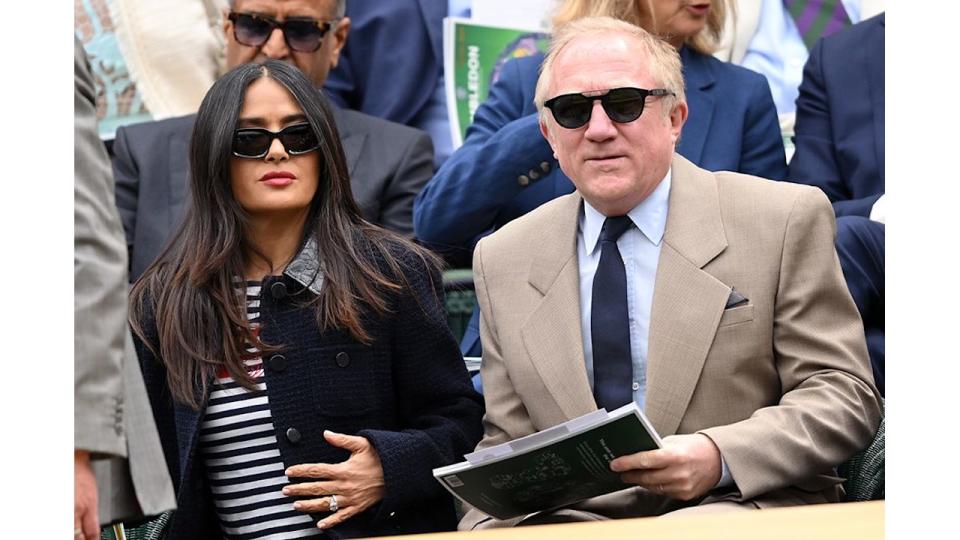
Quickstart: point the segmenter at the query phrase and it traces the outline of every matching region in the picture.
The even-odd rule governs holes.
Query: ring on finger
[[[338,502],[336,496],[337,495],[332,494],[330,495],[329,510],[331,512],[337,512],[339,508]]]
[[[658,484],[658,492],[662,494],[664,493],[664,489],[662,484]]]
[[[83,534],[82,528],[80,527],[76,527],[74,533],[75,533],[75,537],[78,536],[82,536]]]

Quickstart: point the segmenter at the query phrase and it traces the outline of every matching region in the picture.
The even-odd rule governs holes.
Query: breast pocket
[[[719,323],[719,327],[731,326],[732,325],[752,321],[754,318],[754,306],[751,304],[747,304],[742,306],[731,308],[724,311]]]
[[[318,411],[325,416],[338,417],[358,417],[369,413],[375,406],[378,387],[375,377],[372,354],[369,348],[358,344],[327,345],[306,351],[312,365],[310,370]]]

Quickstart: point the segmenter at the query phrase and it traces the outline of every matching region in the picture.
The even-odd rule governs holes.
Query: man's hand
[[[75,539],[96,540],[100,538],[100,529],[98,519],[98,498],[96,481],[91,466],[88,452],[75,449],[75,516],[74,520],[75,528]]]
[[[352,454],[347,461],[336,464],[321,463],[293,465],[284,472],[289,478],[316,478],[322,481],[291,484],[283,488],[284,495],[293,496],[317,496],[322,498],[294,502],[294,509],[305,512],[322,512],[336,510],[317,524],[322,529],[333,527],[362,512],[382,499],[384,494],[384,481],[381,461],[375,449],[365,437],[351,436],[325,431],[323,436],[332,445],[349,450]],[[332,496],[336,496],[336,508],[331,508],[333,501]]]
[[[612,461],[610,465],[612,471],[622,473],[621,478],[624,482],[637,484],[651,491],[682,500],[690,500],[702,496],[715,486],[720,479],[722,471],[721,458],[719,450],[710,438],[702,434],[669,436],[663,439],[663,447],[659,449],[622,456]]]

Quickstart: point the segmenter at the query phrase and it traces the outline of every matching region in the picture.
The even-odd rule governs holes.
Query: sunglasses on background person
[[[561,126],[568,129],[577,129],[587,124],[590,120],[593,108],[593,102],[599,100],[608,117],[613,121],[619,123],[629,123],[640,117],[644,109],[645,101],[648,96],[655,96],[675,95],[667,89],[654,89],[650,90],[628,87],[611,89],[602,95],[588,96],[580,93],[566,94],[558,96],[544,102],[544,106],[550,109],[557,123]]]
[[[320,46],[323,38],[338,19],[324,21],[303,17],[295,17],[280,21],[267,16],[254,14],[232,12],[227,16],[234,26],[234,36],[237,42],[250,47],[259,47],[266,43],[275,28],[280,28],[283,34],[285,42],[291,50],[299,52],[315,52]]]
[[[310,124],[306,123],[300,123],[286,127],[277,133],[261,128],[240,128],[235,131],[232,146],[232,151],[235,156],[243,158],[259,159],[267,155],[274,139],[279,139],[286,152],[291,155],[300,155],[316,150],[319,146],[319,141]]]

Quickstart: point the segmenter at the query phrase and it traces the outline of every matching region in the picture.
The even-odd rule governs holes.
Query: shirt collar
[[[324,276],[320,268],[320,261],[317,247],[315,239],[310,237],[292,262],[288,264],[284,272],[285,275],[293,279],[305,287],[309,288],[314,294],[319,295],[322,289]]]
[[[672,170],[668,169],[666,175],[650,195],[629,211],[627,215],[648,240],[655,245],[659,245],[664,235],[667,216]],[[606,217],[584,200],[583,209],[580,221],[580,228],[584,241],[584,245],[588,254],[592,254],[596,248],[601,230]]]

